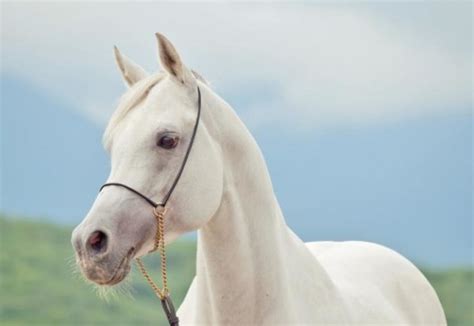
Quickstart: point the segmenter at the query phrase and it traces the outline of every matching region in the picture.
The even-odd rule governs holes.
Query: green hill
[[[104,324],[127,325],[166,325],[159,303],[141,276],[134,270],[132,274],[132,282],[117,292],[116,296],[107,301],[100,298],[97,294],[94,286],[86,283],[74,269],[73,252],[70,243],[70,228],[33,221],[16,219],[0,218],[1,245],[0,250],[0,325],[95,325]],[[449,325],[474,325],[472,294],[474,290],[472,269],[456,269],[454,270],[425,272],[437,290],[448,315]],[[195,272],[195,242],[183,240],[171,245],[169,249],[170,281],[174,299],[178,307]],[[155,279],[159,280],[157,256],[147,259],[148,268],[154,271]]]

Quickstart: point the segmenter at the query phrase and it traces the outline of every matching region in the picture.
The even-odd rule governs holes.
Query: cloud
[[[123,88],[112,59],[112,45],[117,44],[125,53],[150,70],[157,69],[156,48],[153,32],[160,31],[167,35],[176,45],[188,65],[201,72],[224,98],[229,98],[246,122],[256,128],[279,122],[309,128],[322,125],[352,124],[362,125],[471,108],[472,71],[471,24],[471,3],[439,4],[360,4],[318,5],[248,4],[211,4],[97,3],[3,4],[2,21],[2,71],[22,76],[51,94],[63,100],[98,124],[103,125],[114,108]]]

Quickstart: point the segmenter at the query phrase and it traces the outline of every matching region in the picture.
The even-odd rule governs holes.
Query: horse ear
[[[160,61],[162,66],[168,73],[174,77],[179,81],[184,84],[195,83],[195,79],[192,73],[185,66],[182,62],[175,48],[169,40],[163,35],[159,33],[156,33],[159,49],[159,53]]]
[[[137,82],[143,79],[148,76],[148,73],[141,67],[122,54],[120,52],[116,46],[114,46],[114,51],[116,63],[121,72],[123,78],[126,84],[130,87],[134,85]]]

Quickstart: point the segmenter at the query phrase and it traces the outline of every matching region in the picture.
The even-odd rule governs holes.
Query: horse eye
[[[177,136],[164,135],[166,136],[162,136],[158,141],[157,145],[165,149],[172,149],[176,147],[178,143],[179,139]]]

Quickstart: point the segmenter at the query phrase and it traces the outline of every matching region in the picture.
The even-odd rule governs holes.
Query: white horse
[[[115,49],[116,59],[128,88],[111,120],[104,135],[104,144],[111,157],[110,182],[122,182],[157,200],[166,194],[186,153],[196,118],[198,85],[202,95],[202,113],[194,144],[186,167],[168,204],[169,208],[165,221],[165,242],[169,243],[185,232],[198,230],[197,266],[196,275],[178,312],[182,325],[274,325],[278,324],[361,325],[446,325],[445,315],[435,291],[423,275],[411,262],[392,250],[376,244],[364,242],[317,242],[305,243],[292,232],[286,224],[273,190],[269,174],[262,154],[254,139],[230,106],[211,89],[202,78],[184,65],[173,45],[163,35],[157,34],[161,62],[164,72],[150,75]],[[122,281],[129,272],[131,259],[145,255],[153,248],[156,222],[146,201],[121,187],[108,187],[101,191],[86,218],[73,232],[72,240],[82,272],[91,280],[101,285],[112,285]]]

